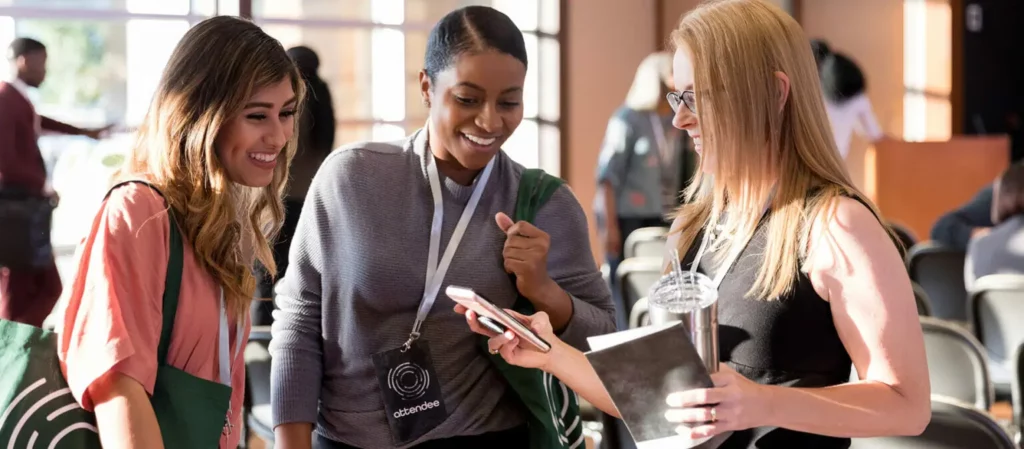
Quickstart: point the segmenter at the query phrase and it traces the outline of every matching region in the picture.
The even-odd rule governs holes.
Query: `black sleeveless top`
[[[801,272],[793,289],[783,297],[770,301],[746,297],[762,265],[767,236],[767,220],[763,220],[751,240],[723,279],[719,289],[718,311],[720,359],[742,375],[760,384],[808,388],[825,387],[849,382],[852,362],[836,330],[829,304],[816,293],[809,278]],[[756,448],[849,448],[851,439],[827,437],[777,428],[757,428],[736,432],[719,447],[725,449]],[[698,264],[698,270],[714,279],[721,251],[710,246]],[[682,261],[683,269],[689,269],[704,233],[700,233]]]

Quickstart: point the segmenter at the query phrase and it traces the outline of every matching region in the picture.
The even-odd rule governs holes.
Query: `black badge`
[[[418,339],[406,350],[400,348],[374,354],[372,358],[376,369],[379,384],[393,440],[396,445],[405,444],[422,436],[443,422],[448,417],[441,393],[440,385],[433,366],[427,343]]]

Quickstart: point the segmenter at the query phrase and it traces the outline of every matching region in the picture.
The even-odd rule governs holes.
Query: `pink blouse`
[[[141,184],[129,184],[113,191],[94,219],[89,235],[80,244],[77,255],[78,267],[72,285],[65,291],[67,307],[62,326],[59,350],[62,367],[73,394],[85,410],[93,410],[93,403],[88,393],[88,386],[112,370],[135,379],[152,395],[157,371],[157,354],[162,322],[162,298],[167,267],[169,222],[164,200],[153,189]],[[186,240],[179,302],[168,357],[170,365],[202,379],[219,382],[218,351],[219,321],[219,286],[212,276],[199,266],[191,247]],[[241,434],[241,412],[245,387],[244,351],[234,351],[238,344],[247,342],[250,327],[249,318],[245,317],[244,336],[236,335],[237,321],[229,317],[230,353],[235,356],[232,362],[231,418],[234,428],[229,436],[221,436],[220,449],[236,448]]]

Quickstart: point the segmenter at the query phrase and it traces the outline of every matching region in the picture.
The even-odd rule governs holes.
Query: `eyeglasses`
[[[692,113],[696,113],[696,106],[695,93],[691,89],[686,91],[678,92],[669,92],[666,97],[673,112],[678,113],[680,106],[685,104],[685,105]]]

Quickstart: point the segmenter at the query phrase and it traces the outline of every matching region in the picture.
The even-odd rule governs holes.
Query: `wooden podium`
[[[914,233],[918,241],[928,240],[932,226],[940,216],[961,206],[972,198],[979,190],[993,182],[1009,165],[1009,139],[1005,136],[954,136],[951,140],[939,142],[919,142],[883,141],[866,151],[864,165],[865,192],[877,205],[887,220],[904,226]]]

